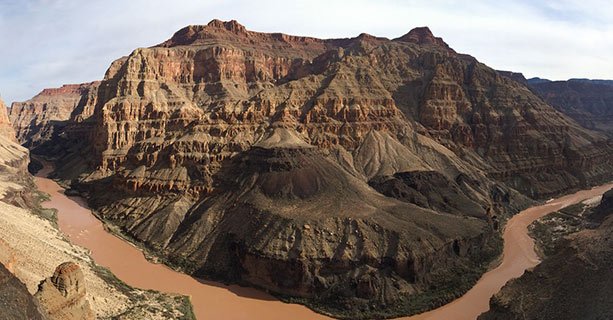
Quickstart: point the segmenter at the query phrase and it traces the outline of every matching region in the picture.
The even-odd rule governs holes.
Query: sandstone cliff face
[[[53,276],[42,281],[37,292],[34,296],[39,302],[49,319],[59,320],[78,319],[95,319],[94,314],[86,298],[86,292],[84,276],[78,265],[72,262],[67,262],[58,266]]]
[[[1,135],[7,138],[12,141],[16,142],[15,133],[15,132],[12,127],[10,120],[9,120],[7,107],[4,103],[2,99],[0,97],[0,135]]]
[[[346,317],[380,317],[420,311],[449,300],[467,287],[450,274],[478,274],[481,267],[496,251],[496,221],[528,202],[508,185],[532,197],[542,197],[610,177],[612,146],[604,136],[586,129],[542,101],[524,85],[503,76],[469,56],[458,54],[424,27],[393,40],[363,34],[355,38],[326,40],[249,31],[236,22],[213,21],[205,26],[188,26],[158,46],[138,49],[113,63],[98,88],[93,114],[83,112],[82,119],[88,126],[66,124],[66,141],[84,140],[73,132],[89,132],[88,139],[62,156],[59,176],[75,182],[75,187],[90,195],[91,204],[106,219],[119,226],[122,230],[191,273],[243,282],[302,299],[314,307]]]
[[[24,181],[30,179],[28,174],[29,154],[27,149],[19,145],[15,139],[14,132],[11,127],[7,126],[5,132],[0,133],[0,173],[4,173],[12,180],[20,179]]]
[[[65,126],[68,121],[79,123],[82,122],[84,118],[88,118],[93,112],[99,81],[90,83],[71,85],[65,85],[60,88],[46,89],[28,101],[22,102],[14,102],[11,107],[9,117],[17,136],[19,143],[31,149],[34,149],[43,143],[52,140]]]
[[[47,319],[39,306],[37,301],[30,295],[25,285],[0,263],[0,319],[5,320],[40,320]]]
[[[369,131],[387,132],[410,148],[415,146],[414,132],[431,137],[471,162],[489,175],[533,196],[542,197],[604,177],[611,144],[603,137],[584,129],[543,102],[524,86],[502,76],[468,56],[456,54],[425,30],[420,29],[392,41],[365,35],[347,40],[323,40],[249,32],[236,23],[215,21],[206,26],[193,26],[180,31],[170,40],[157,47],[136,50],[128,58],[118,60],[109,70],[101,88],[100,99],[94,115],[96,126],[93,137],[95,160],[93,164],[101,171],[115,172],[123,168],[133,169],[141,165],[151,169],[156,163],[167,164],[168,172],[181,179],[172,182],[173,188],[159,176],[141,180],[144,188],[170,190],[187,186],[195,192],[211,189],[210,174],[218,170],[219,163],[233,154],[248,149],[273,122],[281,122],[301,133],[309,143],[321,148],[339,147],[351,152],[358,149]],[[202,172],[203,177],[190,177],[181,170],[192,171]],[[145,170],[145,176],[160,175],[160,170]],[[414,168],[404,166],[395,172]]]
[[[600,81],[596,80],[588,80],[572,79],[568,81],[530,82],[530,87],[544,99],[548,103],[569,116],[583,126],[590,129],[606,132],[609,136],[613,136],[613,82]]]

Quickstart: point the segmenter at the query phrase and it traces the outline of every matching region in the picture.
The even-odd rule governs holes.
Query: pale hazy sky
[[[573,77],[613,79],[613,2],[609,0],[529,0],[499,1],[413,0],[345,1],[323,0],[297,1],[260,1],[238,0],[233,1],[161,0],[0,0],[0,92],[6,102],[25,100],[47,87],[56,87],[66,83],[77,83],[101,79],[112,61],[131,52],[135,48],[155,45],[167,39],[180,28],[190,24],[205,24],[215,18],[226,20],[236,19],[252,31],[277,32],[326,38],[358,36],[362,32],[393,38],[404,34],[414,27],[429,26],[436,36],[440,36],[456,51],[470,54],[493,68],[523,72],[528,77],[538,76],[553,79],[567,79]]]

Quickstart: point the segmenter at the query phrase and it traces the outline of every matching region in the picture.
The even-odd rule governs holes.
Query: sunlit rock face
[[[10,141],[17,142],[15,135],[15,131],[13,129],[10,121],[8,115],[8,111],[7,107],[2,99],[0,97],[0,134],[10,140]]]
[[[38,300],[48,319],[53,320],[81,319],[86,320],[95,319],[95,316],[86,298],[86,293],[85,280],[82,272],[79,266],[72,262],[66,262],[58,266],[52,276],[42,281],[34,297]]]
[[[214,21],[204,26],[188,26],[158,46],[139,49],[112,63],[101,83],[82,98],[50,148],[39,149],[59,157],[59,175],[85,194],[101,216],[189,273],[259,286],[310,304],[315,308],[348,317],[379,317],[410,313],[441,304],[470,287],[485,262],[497,254],[497,220],[529,203],[525,196],[544,197],[609,178],[613,147],[604,135],[586,129],[545,103],[523,84],[502,75],[467,55],[459,54],[424,27],[392,40],[362,34],[355,38],[329,40],[253,32],[234,21]],[[458,281],[454,275],[465,274],[466,282]]]

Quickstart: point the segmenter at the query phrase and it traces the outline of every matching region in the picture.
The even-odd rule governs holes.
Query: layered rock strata
[[[17,144],[12,127],[8,126],[5,133],[0,135],[0,319],[94,319],[92,309],[97,318],[146,319],[167,319],[171,317],[193,319],[188,298],[149,291],[138,290],[121,283],[109,272],[96,265],[85,250],[71,244],[57,228],[55,213],[40,207],[41,195],[37,193],[32,177],[28,172],[29,154],[27,149]],[[61,261],[76,261],[81,268],[72,263],[62,264],[56,271],[54,276],[44,281],[38,289],[41,279],[53,272]],[[90,300],[85,299],[85,286]],[[42,302],[32,297],[38,290],[37,296]]]
[[[606,136],[586,129],[542,101],[527,87],[494,71],[468,55],[458,54],[424,27],[392,40],[362,34],[355,38],[329,40],[253,32],[234,21],[213,21],[205,26],[189,26],[177,32],[171,39],[151,48],[142,48],[112,63],[92,100],[94,113],[75,112],[83,122],[64,127],[59,175],[88,197],[99,214],[141,244],[163,255],[170,263],[196,275],[246,283],[299,299],[318,309],[344,317],[381,317],[421,311],[449,300],[468,288],[488,259],[496,254],[498,221],[530,202],[512,187],[531,197],[544,197],[610,178],[613,147]],[[458,280],[457,274],[471,274],[466,284]]]
[[[569,116],[586,128],[602,131],[606,133],[610,136],[613,136],[613,82],[594,80],[571,79],[567,81],[529,82],[530,87],[544,99],[548,103]]]
[[[79,266],[72,262],[66,262],[57,267],[52,277],[43,280],[39,285],[38,290],[34,296],[39,302],[49,319],[65,320],[66,319],[95,319],[94,314],[86,298],[85,280],[82,272]]]
[[[59,134],[64,131],[64,128],[68,122],[75,123],[79,123],[92,114],[97,94],[97,89],[99,82],[70,85],[65,85],[60,88],[45,89],[30,100],[23,102],[16,102],[12,103],[9,115],[12,124],[17,136],[19,143],[29,148],[34,150],[42,144],[55,138]]]

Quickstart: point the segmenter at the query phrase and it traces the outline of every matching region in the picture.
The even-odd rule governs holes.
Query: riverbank
[[[504,245],[502,259],[500,265],[484,274],[474,287],[461,297],[448,304],[434,310],[411,317],[399,318],[405,320],[434,320],[438,319],[475,320],[480,314],[489,310],[490,298],[502,288],[509,280],[519,277],[527,270],[539,264],[541,260],[536,252],[534,240],[530,237],[528,227],[534,221],[546,215],[571,205],[594,197],[603,193],[612,188],[613,184],[606,184],[588,190],[584,190],[549,201],[547,203],[526,209],[514,216],[507,222],[503,234]]]
[[[79,197],[65,196],[63,188],[54,181],[45,177],[52,169],[49,163],[44,163],[44,169],[40,171],[36,178],[36,183],[40,190],[50,195],[49,200],[43,204],[48,208],[57,208],[58,227],[73,243],[88,249],[96,263],[106,267],[128,285],[143,289],[186,295],[190,297],[196,317],[202,319],[328,319],[301,305],[284,303],[259,290],[234,285],[228,286],[215,282],[200,280],[173,270],[161,264],[156,264],[146,259],[138,248],[108,232],[101,221],[97,219],[87,207],[85,200]]]
[[[51,201],[56,205],[64,205],[66,210],[58,210],[58,220],[60,229],[70,237],[71,241],[90,249],[95,260],[99,263],[106,266],[125,282],[136,287],[190,295],[197,317],[205,318],[258,319],[310,319],[327,318],[300,305],[284,303],[259,290],[233,285],[228,286],[209,281],[198,280],[159,264],[154,263],[146,259],[140,250],[125,240],[111,234],[86,206],[86,202],[78,197],[67,197],[56,182],[46,179],[56,185],[45,191],[52,194]],[[529,237],[527,227],[533,221],[547,214],[607,191],[612,185],[607,185],[577,192],[522,211],[507,222],[503,235],[504,247],[500,265],[484,274],[474,287],[461,297],[437,309],[411,317],[404,317],[398,319],[475,319],[480,314],[488,310],[490,297],[497,292],[509,280],[520,276],[524,271],[537,265],[540,260],[534,249],[534,241]]]
[[[194,318],[189,313],[189,301],[183,296],[135,289],[125,285],[110,272],[94,263],[86,249],[73,244],[59,231],[54,219],[53,211],[41,208],[38,204],[46,199],[35,189],[31,177],[24,171],[22,175],[4,168],[0,172],[0,253],[0,262],[24,284],[30,294],[37,293],[40,281],[54,274],[57,266],[65,262],[75,262],[83,273],[88,302],[99,319],[107,319],[117,317],[125,320],[134,319],[168,319],[169,315],[179,319],[189,320]]]
[[[611,267],[613,254],[613,188],[602,197],[598,196],[539,219],[531,225],[532,234],[545,255],[543,262],[520,277],[509,282],[490,300],[491,310],[480,316],[478,320],[506,320],[523,319],[560,320],[581,319],[586,320],[613,319],[613,297],[610,293],[613,286],[613,271]]]

